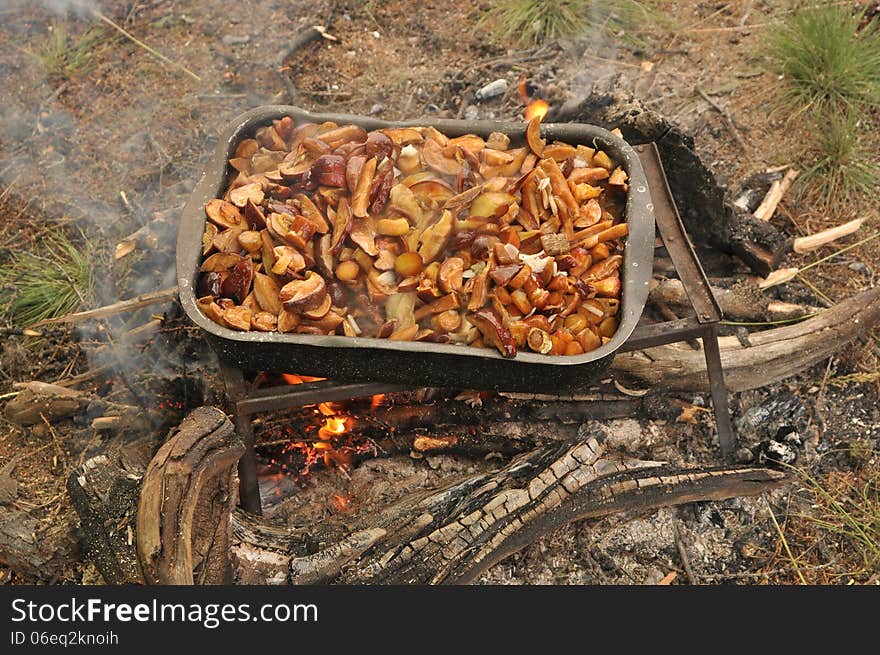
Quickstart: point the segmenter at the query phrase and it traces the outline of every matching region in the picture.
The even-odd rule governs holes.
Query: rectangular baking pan
[[[648,185],[637,154],[624,140],[597,126],[585,124],[542,124],[541,134],[550,142],[555,140],[601,148],[626,170],[631,183],[624,214],[629,227],[624,249],[619,327],[611,340],[594,351],[576,356],[551,356],[521,351],[512,359],[503,358],[495,349],[438,343],[394,341],[374,338],[235,331],[221,326],[203,315],[197,306],[195,291],[200,264],[206,201],[223,195],[233,169],[227,165],[241,139],[252,137],[258,128],[284,116],[292,116],[296,123],[333,121],[341,125],[357,124],[368,130],[401,126],[431,126],[451,137],[472,133],[486,138],[494,130],[509,135],[512,147],[523,145],[526,123],[419,118],[411,121],[389,122],[363,116],[339,114],[312,114],[294,106],[273,105],[255,108],[237,117],[227,125],[217,146],[183,210],[178,232],[176,259],[180,302],[189,319],[200,328],[221,361],[245,370],[286,372],[334,379],[341,382],[381,382],[408,385],[545,393],[562,393],[583,390],[606,373],[616,350],[627,340],[639,321],[647,298],[652,271],[655,227]]]

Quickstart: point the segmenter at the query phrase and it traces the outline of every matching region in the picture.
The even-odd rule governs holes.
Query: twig
[[[803,585],[808,585],[789,547],[788,543],[782,530],[768,501],[765,496],[764,500],[771,518],[786,552],[798,577]]]
[[[753,216],[759,220],[768,221],[772,218],[782,198],[791,186],[794,180],[799,174],[800,171],[790,168],[781,180],[774,180],[771,185],[768,191],[758,208],[753,212]]]
[[[720,106],[705,93],[698,85],[694,87],[696,93],[721,115],[724,120],[725,124],[742,150],[746,150],[747,146],[745,142],[742,138],[733,120],[728,111]]]
[[[792,250],[797,253],[802,254],[818,248],[838,239],[858,231],[864,222],[864,219],[855,219],[846,223],[809,235],[794,239]]]
[[[45,319],[36,323],[32,327],[38,327],[44,325],[62,322],[69,323],[76,323],[91,319],[99,319],[140,308],[173,300],[177,298],[177,287],[173,287],[146,293],[133,298],[90,310],[72,313],[64,316]]]
[[[112,27],[134,43],[165,63],[180,70],[195,80],[201,82],[201,78],[189,69],[181,64],[175,62],[138,39],[131,34],[112,20],[97,10],[93,10],[94,15],[99,19]]]
[[[698,585],[699,581],[692,567],[686,550],[682,538],[678,524],[678,520],[674,515],[672,518],[672,525],[675,544],[687,577],[691,585]]]

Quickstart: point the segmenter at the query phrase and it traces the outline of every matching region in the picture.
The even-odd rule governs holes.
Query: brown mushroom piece
[[[259,182],[254,182],[231,190],[229,196],[232,203],[238,207],[244,208],[249,200],[256,205],[261,204],[265,198],[262,186]]]
[[[314,271],[308,271],[304,279],[300,280],[294,280],[284,285],[279,292],[279,299],[286,309],[302,312],[307,310],[319,308],[327,295],[327,286],[322,276]]]
[[[454,225],[454,221],[452,215],[448,210],[444,210],[438,221],[424,230],[421,235],[418,253],[422,258],[423,262],[430,263],[439,257],[453,231]]]
[[[251,258],[243,258],[240,262],[234,266],[224,280],[221,286],[221,291],[223,296],[231,299],[240,305],[244,300],[250,291],[254,275],[254,267]]]
[[[483,308],[467,314],[467,318],[470,323],[477,327],[486,342],[496,347],[505,358],[512,358],[516,356],[516,344],[509,329],[504,326],[501,319],[492,308]]]
[[[223,311],[222,319],[225,324],[232,329],[243,331],[250,331],[251,325],[252,312],[249,308],[241,306],[232,306]]]
[[[251,319],[251,326],[253,330],[264,332],[272,332],[276,330],[277,326],[277,315],[267,311],[258,311],[260,312],[253,313]]]
[[[253,284],[253,289],[255,297],[261,308],[277,316],[282,310],[282,305],[279,299],[280,288],[270,276],[262,273],[255,273]]]
[[[332,187],[343,188],[347,186],[346,175],[346,162],[343,156],[331,154],[325,154],[317,158],[311,168],[310,173],[310,179],[315,181],[318,184]]]
[[[340,201],[332,220],[333,228],[333,233],[330,250],[334,255],[338,254],[344,243],[346,237],[350,231],[353,225],[353,216],[347,199],[344,196]]]
[[[530,120],[526,132],[526,141],[529,147],[538,157],[542,157],[546,145],[546,141],[540,137],[540,131],[541,117],[536,116]]]
[[[360,172],[355,189],[352,193],[351,202],[351,210],[354,216],[362,218],[367,216],[370,203],[373,178],[376,171],[377,163],[377,159],[374,156],[365,162]]]
[[[438,283],[441,290],[446,293],[457,292],[461,290],[462,286],[464,266],[464,260],[459,257],[447,257],[441,264],[438,274]]]
[[[219,199],[212,199],[205,205],[205,211],[208,219],[217,225],[222,228],[238,227],[242,223],[244,219],[238,207],[227,201]]]

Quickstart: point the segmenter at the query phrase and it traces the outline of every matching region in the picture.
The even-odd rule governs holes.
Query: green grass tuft
[[[644,23],[646,19],[655,15],[645,4],[636,0],[621,0],[598,3],[588,0],[498,0],[485,17],[487,22],[493,26],[498,36],[505,38],[513,38],[523,42],[537,44],[563,37],[583,33],[596,27],[610,33],[616,33]]]
[[[71,36],[63,24],[56,22],[49,29],[49,33],[45,43],[39,50],[29,52],[48,78],[66,79],[77,73],[86,70],[89,64],[94,50],[107,37],[104,29],[94,28],[77,37]]]
[[[42,239],[42,247],[40,253],[22,252],[13,252],[8,261],[0,265],[0,286],[6,299],[0,307],[0,315],[16,327],[26,327],[44,319],[64,315],[89,302],[94,291],[94,259],[90,253],[91,248],[89,242],[83,238],[83,247],[79,250],[62,232]]]
[[[768,30],[767,49],[769,67],[784,78],[779,88],[782,104],[788,109],[797,113],[808,109],[821,110],[829,108],[833,111],[844,105],[880,105],[880,23],[875,19],[859,31],[862,14],[853,15],[849,4],[839,3],[799,11],[786,18],[779,30]]]
[[[816,156],[815,162],[804,170],[800,180],[801,187],[807,196],[826,205],[844,203],[873,191],[880,185],[880,166],[874,158],[877,153],[865,144],[862,134],[865,130],[853,108],[839,112],[827,112],[825,116],[816,118],[815,140]]]

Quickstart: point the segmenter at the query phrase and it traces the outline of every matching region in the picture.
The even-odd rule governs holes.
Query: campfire
[[[738,318],[744,305],[736,290],[713,288],[689,242],[686,226],[702,246],[719,237],[699,233],[694,206],[720,200],[704,190],[682,192],[682,181],[695,171],[661,166],[660,127],[631,151],[645,169],[644,186],[652,204],[647,270],[642,277],[631,267],[623,278],[638,281],[641,291],[625,291],[620,303],[630,303],[631,330],[621,322],[619,343],[608,339],[602,363],[577,375],[546,368],[514,375],[511,389],[503,375],[518,363],[489,349],[446,371],[429,346],[364,349],[359,359],[315,342],[282,341],[288,335],[262,333],[233,340],[213,323],[194,321],[216,350],[226,392],[223,408],[202,406],[178,423],[157,453],[143,453],[135,475],[119,453],[109,450],[86,461],[67,485],[92,543],[101,545],[99,567],[107,581],[165,583],[228,582],[271,584],[469,582],[505,557],[568,522],[683,503],[758,494],[784,482],[784,474],[763,466],[731,465],[736,442],[727,407],[727,392],[751,389],[783,378],[840,348],[880,314],[877,292],[870,292],[796,325],[754,333],[747,340],[718,335],[722,309]],[[615,450],[604,422],[617,418],[676,419],[659,390],[709,392],[715,421],[706,429],[719,437],[716,467],[676,468],[646,456],[643,460]],[[111,433],[130,423],[138,408],[103,405],[76,391],[32,383],[6,409],[7,417],[23,425],[47,424],[90,407],[93,428]],[[774,246],[769,229],[757,230],[754,241],[734,240],[724,245],[763,271],[786,249],[802,251],[858,228],[851,227]],[[383,481],[382,497],[360,479],[361,469],[394,458],[438,469],[430,489]],[[802,316],[812,310],[790,302],[746,307],[764,317]],[[534,121],[553,115],[547,101],[523,93],[524,119]],[[126,485],[127,510],[108,517],[108,490]],[[159,417],[185,408],[179,399],[167,393],[152,410]],[[717,213],[732,233],[753,222],[725,209]],[[181,270],[195,271],[203,234],[191,233],[195,246]],[[782,172],[761,213],[771,212],[786,173]],[[442,462],[474,461],[443,478]],[[619,115],[601,120],[610,127],[619,122],[626,132],[635,128]],[[191,287],[180,288],[181,304],[195,308]],[[160,294],[124,305],[120,311],[169,296]],[[651,283],[651,265],[667,279]],[[693,405],[690,414],[711,410]]]

